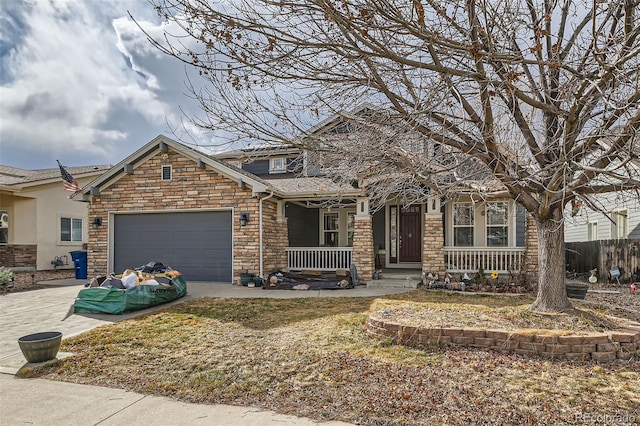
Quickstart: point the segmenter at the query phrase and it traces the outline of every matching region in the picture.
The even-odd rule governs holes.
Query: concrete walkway
[[[17,344],[18,338],[30,334],[48,331],[60,331],[65,339],[97,327],[162,309],[165,305],[121,315],[93,314],[73,314],[73,302],[86,281],[72,279],[43,282],[51,288],[8,294],[0,296],[0,374],[0,400],[0,421],[1,425],[114,425],[118,424],[139,425],[192,425],[197,424],[220,425],[310,425],[318,423],[312,420],[281,415],[248,407],[190,404],[114,389],[57,382],[38,379],[17,379],[13,375],[27,363]],[[188,294],[174,303],[201,297],[240,298],[356,297],[366,297],[405,292],[410,289],[394,288],[387,289],[359,287],[347,290],[298,291],[240,287],[225,283],[201,282],[188,282]],[[347,425],[339,422],[322,422],[323,425]],[[59,357],[70,355],[61,353]]]

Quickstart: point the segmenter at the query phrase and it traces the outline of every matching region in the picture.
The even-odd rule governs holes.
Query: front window
[[[473,246],[474,242],[473,236],[474,232],[474,209],[472,203],[455,203],[453,208],[454,210],[453,214],[454,238],[454,246]]]
[[[82,219],[72,218],[60,218],[60,241],[65,242],[82,242],[82,234],[83,228],[82,223]]]
[[[627,214],[626,210],[622,211],[614,212],[611,216],[612,221],[611,226],[611,239],[623,239],[627,237]]]
[[[492,202],[487,203],[486,214],[486,232],[487,246],[492,247],[504,247],[508,245],[508,202]]]
[[[6,211],[0,211],[0,216],[1,220],[0,225],[0,244],[7,244],[8,242],[9,219],[8,212]]]
[[[323,213],[323,238],[322,245],[328,247],[338,247],[339,231],[339,214],[336,212]]]

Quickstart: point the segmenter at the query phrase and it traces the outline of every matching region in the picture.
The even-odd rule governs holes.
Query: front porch
[[[288,246],[282,248],[286,254],[286,268],[292,271],[334,271],[355,265],[361,281],[372,282],[376,270],[395,271],[404,276],[411,270],[427,273],[474,274],[483,269],[487,275],[496,270],[500,275],[535,274],[537,267],[537,237],[534,229],[512,203],[502,202],[473,207],[443,204],[438,197],[426,203],[407,208],[391,203],[375,212],[370,212],[366,198],[359,198],[346,205],[325,209],[299,204],[287,203],[286,214]],[[474,215],[476,219],[459,226],[461,212]]]

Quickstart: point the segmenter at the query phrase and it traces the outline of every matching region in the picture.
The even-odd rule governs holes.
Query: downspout
[[[273,190],[270,195],[259,199],[259,277],[263,278],[263,236],[263,201],[270,198],[274,196]]]

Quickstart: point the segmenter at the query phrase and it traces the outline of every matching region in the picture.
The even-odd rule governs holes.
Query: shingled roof
[[[60,171],[59,167],[43,169],[27,170],[4,165],[0,165],[0,185],[8,186],[26,184],[60,178]],[[77,178],[83,176],[100,174],[113,167],[107,163],[103,165],[79,166],[75,167],[71,166],[65,168],[71,175]]]

